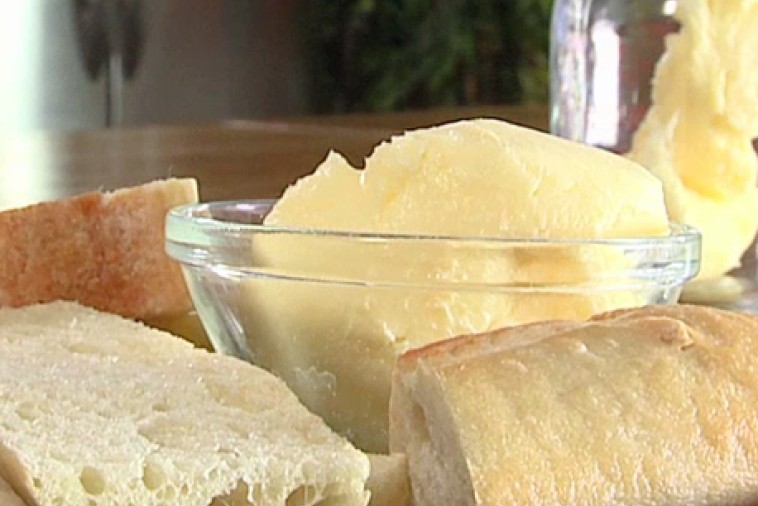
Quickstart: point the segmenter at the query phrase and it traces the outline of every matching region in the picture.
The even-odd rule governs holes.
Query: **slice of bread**
[[[132,321],[65,301],[16,309],[0,309],[0,474],[29,505],[177,505],[278,505],[285,506],[327,504],[331,506],[365,505],[369,498],[364,486],[369,472],[368,458],[326,427],[322,420],[308,412],[279,379],[260,369],[236,359],[199,350],[183,340]]]
[[[545,322],[449,340],[406,353],[399,362],[392,391],[390,433],[392,451],[407,451],[414,500],[417,506],[516,505],[652,505],[661,506],[758,504],[758,317],[693,306],[661,306],[617,311],[586,322]]]
[[[186,313],[191,307],[191,301],[178,264],[168,257],[164,250],[165,235],[164,226],[166,212],[174,206],[198,201],[197,186],[194,179],[169,179],[109,193],[92,192],[65,200],[44,203],[0,213],[0,257],[3,261],[0,270],[0,306],[19,306],[62,299],[78,301],[85,305],[129,317],[145,318]]]

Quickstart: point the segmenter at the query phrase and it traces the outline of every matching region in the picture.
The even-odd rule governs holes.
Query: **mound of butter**
[[[701,231],[703,252],[700,278],[714,278],[739,265],[739,258],[751,243],[758,228],[758,191],[756,187],[756,157],[751,143],[758,133],[758,0],[679,0],[675,16],[681,22],[681,30],[666,39],[666,52],[657,66],[653,84],[653,104],[635,136],[629,157],[652,170],[663,181],[669,213],[673,220],[694,226]]]
[[[256,361],[283,377],[306,405],[364,450],[386,453],[390,380],[397,356],[408,349],[448,337],[549,318],[585,318],[601,310],[641,304],[637,294],[615,292],[544,293],[537,288],[541,282],[579,284],[612,267],[623,269],[625,259],[577,246],[534,250],[526,246],[506,250],[489,241],[356,238],[350,232],[490,238],[604,238],[664,235],[669,231],[661,182],[642,167],[622,157],[495,120],[474,120],[409,132],[377,147],[360,171],[333,152],[314,173],[290,187],[266,219],[266,225],[348,231],[347,235],[277,234],[257,239],[253,250],[260,265],[270,266],[271,276],[249,281],[244,297],[250,348]],[[499,283],[522,286],[520,291],[500,291],[490,288]]]

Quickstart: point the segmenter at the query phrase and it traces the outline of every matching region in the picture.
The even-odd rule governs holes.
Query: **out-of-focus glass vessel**
[[[651,83],[656,63],[663,53],[665,35],[677,30],[678,25],[673,16],[678,0],[555,0],[551,30],[550,66],[551,76],[551,132],[563,137],[622,153],[629,151],[633,134],[650,106],[651,96]]]
[[[550,127],[553,134],[623,154],[630,150],[634,134],[651,105],[652,81],[657,64],[664,52],[666,36],[679,30],[679,24],[674,17],[679,0],[554,0],[550,52]],[[729,273],[740,278],[741,287],[735,283],[719,285],[703,285],[707,290],[688,300],[711,303],[723,303],[724,307],[758,312],[758,290],[754,281],[758,276],[756,269],[756,249],[755,240],[742,257],[742,267]],[[752,143],[758,151],[758,138]],[[740,296],[736,303],[731,299]]]

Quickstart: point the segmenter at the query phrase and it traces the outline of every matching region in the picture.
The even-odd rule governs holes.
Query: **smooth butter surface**
[[[353,169],[339,154],[331,153],[315,174],[302,179],[289,189],[266,220],[271,225],[309,226],[333,230],[494,237],[550,238],[627,237],[665,234],[669,230],[659,182],[635,164],[608,153],[496,120],[481,119],[454,123],[435,128],[413,131],[378,146],[366,162],[365,170]]]

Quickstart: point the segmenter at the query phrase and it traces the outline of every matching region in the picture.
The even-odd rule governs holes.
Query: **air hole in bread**
[[[153,404],[152,409],[154,412],[163,413],[167,412],[169,409],[168,401],[164,399],[160,401]]]
[[[247,500],[249,487],[244,481],[239,481],[234,490],[224,496],[220,496],[213,499],[210,506],[245,506],[251,503]],[[257,499],[259,498],[254,498],[251,504],[261,504],[264,502]]]
[[[158,491],[158,495],[159,499],[165,502],[171,503],[177,496],[177,492],[176,488],[168,484]]]
[[[320,500],[309,506],[337,506],[343,504],[345,504],[346,500],[344,496],[340,495],[333,495],[335,496],[330,496]]]
[[[66,345],[66,349],[74,353],[85,354],[101,354],[101,350],[100,350],[95,346],[91,343],[86,342],[82,341],[82,342],[71,343]]]
[[[218,481],[220,477],[220,473],[219,469],[215,468],[214,468],[207,473],[207,479],[212,482]]]
[[[49,458],[53,460],[56,460],[60,462],[68,462],[70,455],[65,452],[65,451],[61,449],[54,448],[50,449]]]
[[[166,475],[162,467],[157,463],[148,461],[143,466],[143,473],[142,480],[146,488],[151,491],[154,491],[159,489],[165,485],[167,480]]]
[[[297,488],[289,494],[285,502],[285,506],[312,506],[321,497],[317,488],[313,486],[308,486],[304,485]]]
[[[265,498],[262,484],[258,483],[253,486],[251,491],[248,496],[252,500],[252,504],[260,504],[264,503],[264,498]]]
[[[240,409],[240,410],[249,412],[251,409],[250,405],[244,397],[237,396],[234,392],[229,390],[224,384],[218,384],[219,381],[212,377],[205,378],[205,387],[215,402],[223,406]]]
[[[38,406],[30,403],[23,403],[16,407],[16,414],[23,420],[28,422],[32,422],[38,418],[42,414]]]
[[[189,491],[189,486],[185,483],[183,484],[182,484],[179,490],[179,495],[185,496],[188,495]]]
[[[419,403],[414,402],[412,406],[412,414],[411,414],[413,421],[412,426],[418,440],[424,443],[428,443],[431,439],[431,438],[425,412]]]
[[[82,469],[80,476],[80,482],[87,494],[95,496],[101,495],[105,491],[106,483],[105,478],[99,470],[89,466]]]

